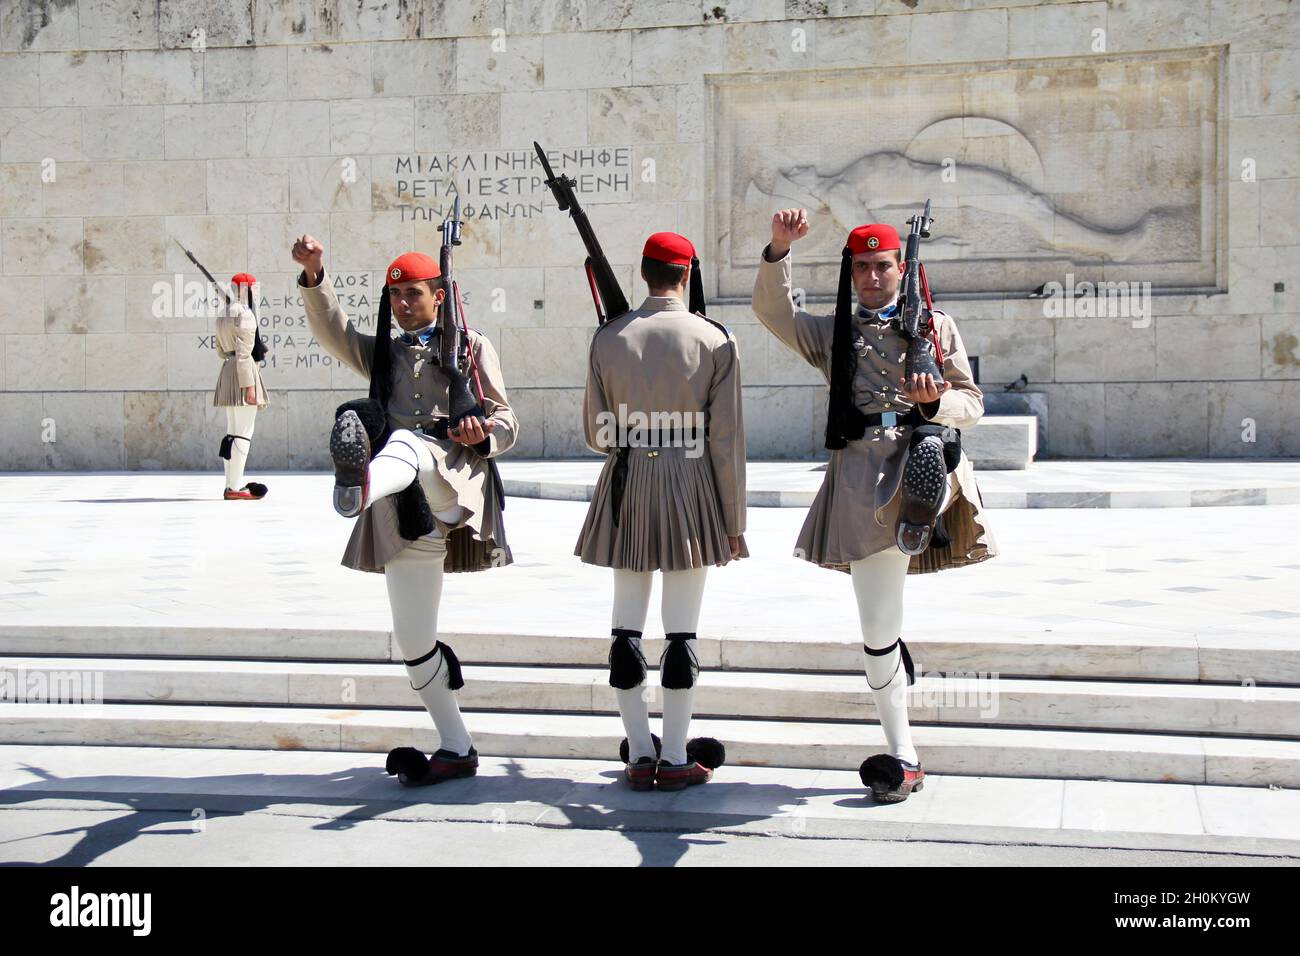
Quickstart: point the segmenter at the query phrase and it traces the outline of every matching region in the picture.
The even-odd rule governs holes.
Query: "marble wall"
[[[645,293],[633,269],[646,233],[681,230],[704,248],[716,315],[733,328],[741,345],[751,457],[819,456],[825,388],[754,320],[745,294],[770,211],[790,201],[813,209],[815,233],[798,252],[796,279],[815,307],[829,308],[834,257],[857,204],[900,222],[917,198],[935,198],[934,276],[990,391],[1023,374],[1052,404],[1050,439],[1040,457],[1300,456],[1300,224],[1300,16],[1288,0],[751,0],[633,3],[629,0],[238,0],[6,0],[0,18],[0,470],[87,468],[213,468],[223,424],[209,404],[217,367],[208,316],[160,302],[160,289],[199,280],[173,238],[193,249],[218,276],[249,270],[262,280],[262,316],[276,362],[264,372],[273,405],[257,421],[258,467],[321,467],[330,410],[364,386],[304,336],[287,247],[305,231],[325,242],[329,270],[354,284],[349,309],[364,322],[386,262],[407,248],[436,250],[440,214],[453,182],[468,207],[459,264],[471,321],[496,342],[523,425],[519,454],[560,457],[586,454],[578,424],[587,344],[594,326],[576,231],[551,205],[526,157],[534,138],[563,158],[631,300]],[[1028,292],[1067,275],[1151,282],[1147,320],[1056,311]]]

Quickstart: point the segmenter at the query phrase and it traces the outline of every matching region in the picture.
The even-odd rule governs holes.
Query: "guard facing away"
[[[650,295],[638,308],[609,318],[595,333],[590,349],[584,408],[585,442],[607,456],[574,552],[585,563],[614,569],[610,676],[627,736],[623,754],[628,782],[636,790],[675,790],[707,781],[726,756],[721,744],[711,738],[687,739],[699,666],[694,645],[708,569],[749,555],[745,544],[745,451],[739,357],[735,337],[705,314],[698,259],[689,240],[672,233],[656,233],[646,241],[640,270]],[[663,574],[661,613],[667,640],[659,667],[663,698],[662,745],[650,732],[646,663],[641,647],[655,570]]]
[[[459,326],[448,298],[458,291],[449,279],[450,254],[444,245],[445,268],[427,255],[411,252],[398,257],[388,266],[375,336],[361,333],[346,316],[323,265],[323,246],[306,234],[295,243],[292,257],[303,269],[298,282],[312,333],[333,357],[372,381],[370,396],[339,408],[329,444],[336,471],[335,510],[358,518],[341,563],[350,568],[384,573],[393,617],[393,632],[412,684],[433,719],[441,741],[432,758],[410,746],[390,751],[385,769],[406,786],[419,786],[476,774],[478,758],[453,692],[464,685],[459,662],[451,647],[437,637],[437,619],[444,573],[479,571],[512,563],[502,516],[504,496],[493,458],[509,450],[518,436],[518,423],[508,402],[498,356],[486,336]],[[455,392],[469,380],[477,399],[451,419],[448,408],[462,405]],[[402,330],[396,338],[390,334],[393,317]]]
[[[927,573],[981,562],[997,554],[970,461],[960,449],[960,429],[973,426],[983,414],[983,400],[953,318],[935,309],[908,328],[907,302],[899,302],[905,267],[898,232],[888,224],[867,224],[851,231],[843,251],[836,309],[832,315],[812,315],[797,308],[792,295],[790,247],[810,229],[805,209],[786,209],[773,216],[770,243],[761,257],[752,300],[755,315],[779,340],[822,374],[830,387],[825,444],[832,453],[823,483],[799,534],[795,556],[851,575],[864,639],[865,669],[890,751],[864,760],[859,774],[879,802],[898,802],[922,787],[924,773],[912,741],[907,712],[907,687],[914,682],[913,664],[901,638],[903,584],[908,573]],[[851,290],[856,292],[859,308],[852,310]]]
[[[238,273],[230,280],[235,294],[227,297],[224,313],[216,321],[215,346],[222,363],[213,397],[213,406],[226,409],[226,434],[220,443],[219,454],[224,461],[225,483],[224,500],[257,500],[265,496],[268,490],[266,484],[245,481],[245,467],[250,450],[257,412],[267,407],[268,397],[259,370],[261,346],[254,309],[256,278],[247,273]]]

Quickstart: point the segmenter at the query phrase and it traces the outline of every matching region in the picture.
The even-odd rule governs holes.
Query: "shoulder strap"
[[[728,328],[722,323],[701,313],[696,312],[692,314],[714,326],[730,338],[731,334]]]

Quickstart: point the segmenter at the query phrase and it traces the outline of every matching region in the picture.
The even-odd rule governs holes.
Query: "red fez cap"
[[[669,264],[680,265],[689,264],[696,255],[695,247],[688,239],[675,233],[661,232],[652,235],[647,239],[642,256]]]
[[[231,281],[234,286],[251,286],[255,285],[257,281],[255,277],[248,273],[242,272],[233,276]]]
[[[387,270],[385,286],[389,283],[419,281],[439,278],[441,274],[438,262],[427,255],[415,252],[409,252],[400,256],[391,263]]]
[[[895,228],[887,224],[875,223],[857,227],[850,232],[846,244],[852,254],[881,251],[900,250],[901,246],[899,234]]]

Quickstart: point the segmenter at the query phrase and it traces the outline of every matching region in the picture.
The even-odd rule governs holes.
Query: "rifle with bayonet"
[[[941,359],[936,360],[935,344],[931,340],[933,329],[931,310],[932,302],[923,264],[919,260],[919,244],[921,239],[930,237],[931,217],[931,200],[927,199],[923,212],[913,216],[907,222],[910,227],[903,264],[904,272],[900,294],[900,325],[902,334],[908,342],[905,363],[905,376],[910,382],[912,374],[932,376],[937,385],[943,382]]]
[[[232,304],[234,300],[226,288],[220,284],[199,260],[178,240],[172,237],[173,241],[178,245],[189,259],[202,273],[207,279],[224,297],[225,301],[228,306]],[[260,328],[255,324],[255,339],[252,351],[252,357],[255,362],[262,362],[267,352],[266,346],[260,335]],[[248,307],[256,319],[256,314],[251,287],[248,294]]]
[[[440,339],[439,344],[439,360],[441,369],[448,379],[448,430],[457,430],[465,419],[473,417],[486,421],[487,415],[479,399],[471,390],[468,376],[460,363],[461,353],[469,354],[469,342],[465,331],[458,286],[453,276],[452,247],[461,244],[462,222],[459,217],[460,198],[456,196],[452,210],[442,223],[442,244],[440,252],[441,284],[445,294],[439,308]],[[472,359],[466,362],[468,368],[472,363]],[[479,396],[483,392],[479,382]]]
[[[585,212],[581,208],[574,193],[576,181],[562,174],[556,177],[542,147],[535,140],[534,145],[546,175],[545,185],[550,188],[560,211],[568,211],[576,225],[587,252],[584,266],[593,298],[599,325],[628,311],[629,305],[609,262],[602,250]]]

